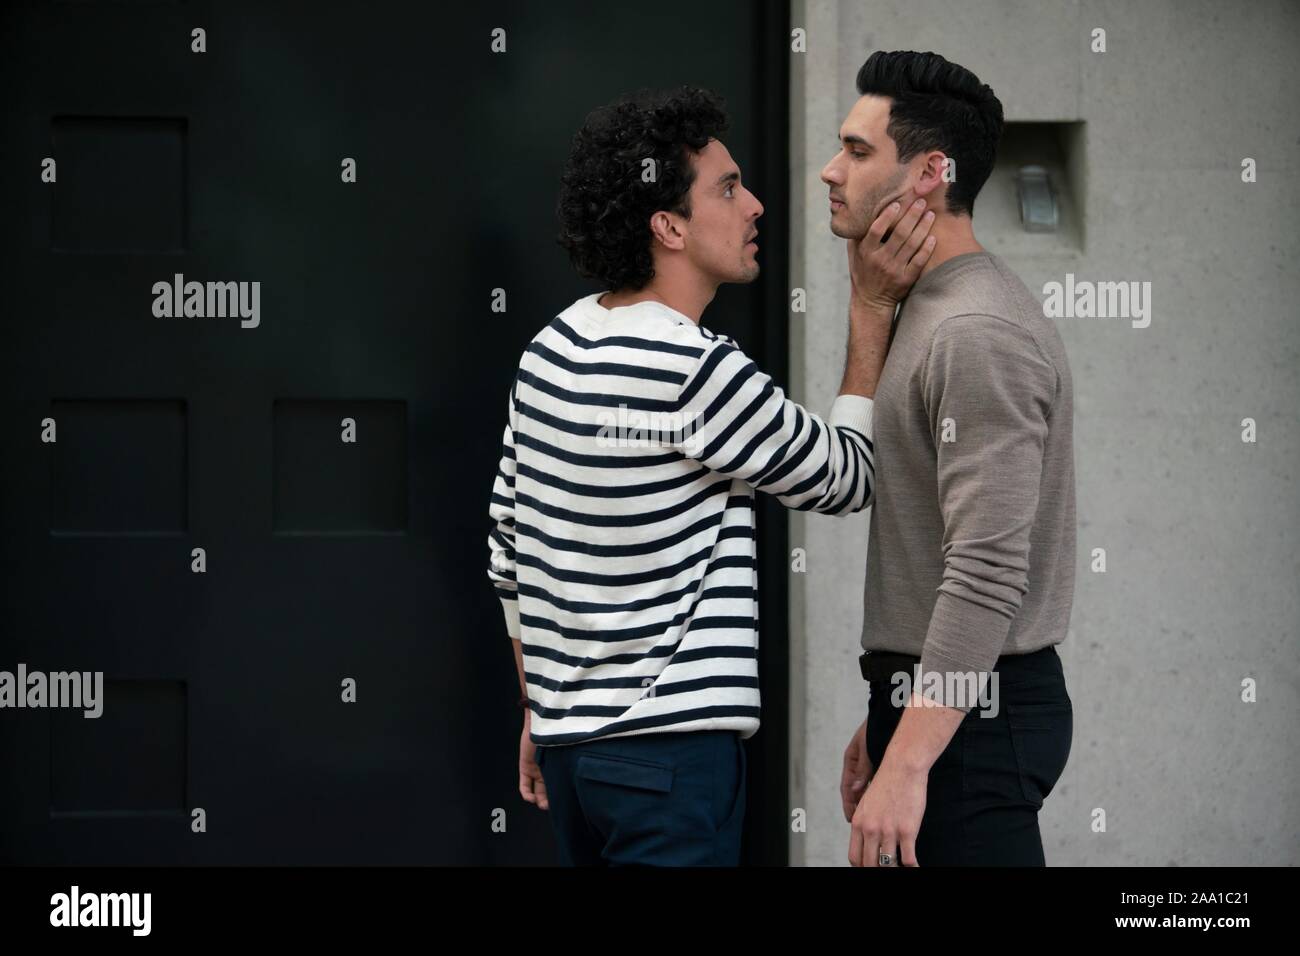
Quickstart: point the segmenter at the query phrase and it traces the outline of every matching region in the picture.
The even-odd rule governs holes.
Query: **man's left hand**
[[[878,769],[858,804],[852,822],[849,861],[853,866],[879,866],[879,853],[888,853],[895,862],[905,866],[917,866],[915,843],[926,805],[928,772],[901,769],[886,758]]]

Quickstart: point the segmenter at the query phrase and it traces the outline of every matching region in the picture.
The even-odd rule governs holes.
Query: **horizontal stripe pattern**
[[[870,398],[840,395],[825,420],[797,405],[726,336],[713,334],[666,306],[649,301],[609,311],[596,304],[600,292],[579,300],[538,333],[524,352],[509,394],[501,455],[489,503],[489,579],[500,599],[509,634],[522,640],[534,743],[549,745],[650,732],[731,729],[750,737],[759,726],[757,577],[754,490],[772,494],[789,508],[835,515],[857,512],[873,501],[874,477]]]

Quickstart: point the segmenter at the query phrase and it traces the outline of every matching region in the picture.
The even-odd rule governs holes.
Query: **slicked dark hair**
[[[729,127],[722,98],[707,90],[685,86],[669,92],[637,91],[590,113],[573,139],[562,177],[556,212],[561,226],[556,241],[566,249],[579,275],[597,280],[610,290],[641,290],[654,276],[649,220],[655,211],[670,211],[690,219],[689,191],[696,176],[688,153],[697,153]],[[654,181],[642,181],[647,159],[654,159]]]
[[[896,144],[899,161],[904,163],[921,152],[938,149],[956,162],[955,181],[948,183],[946,208],[949,212],[972,215],[975,198],[991,174],[1003,128],[1003,107],[993,90],[970,71],[933,52],[879,51],[873,53],[859,70],[856,81],[858,92],[890,97],[892,101],[887,132]]]

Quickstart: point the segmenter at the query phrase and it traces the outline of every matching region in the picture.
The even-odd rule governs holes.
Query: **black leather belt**
[[[896,672],[905,672],[911,680],[914,676],[916,666],[920,664],[921,657],[896,652],[880,651],[864,651],[859,658],[860,669],[864,680],[870,682],[892,683]]]
[[[895,674],[901,671],[907,673],[910,679],[915,679],[915,669],[922,659],[918,656],[886,651],[864,651],[859,658],[860,669],[864,680],[871,682],[881,682],[892,683]],[[994,671],[1011,674],[1029,672],[1055,674],[1059,676],[1061,667],[1055,646],[1050,644],[1040,649],[1026,653],[1001,655],[992,667]]]

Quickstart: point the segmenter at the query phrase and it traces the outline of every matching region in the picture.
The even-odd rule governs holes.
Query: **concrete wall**
[[[976,202],[975,235],[1037,291],[1071,271],[1078,279],[1151,281],[1152,323],[1141,329],[1122,319],[1059,319],[1074,374],[1078,522],[1077,587],[1070,634],[1059,649],[1076,711],[1070,765],[1039,816],[1049,865],[1280,865],[1300,862],[1296,745],[1289,737],[1300,717],[1298,424],[1300,351],[1299,190],[1293,169],[1300,132],[1300,5],[1288,2],[993,0],[892,3],[795,0],[792,25],[807,30],[808,52],[792,54],[792,283],[807,290],[809,312],[792,315],[791,392],[815,409],[827,411],[843,372],[848,288],[844,243],[830,234],[821,169],[832,154],[839,124],[857,97],[853,77],[873,49],[932,50],[975,71],[1003,100],[1007,121],[1084,122],[1072,161],[1079,243],[1024,235],[1002,199]],[[865,514],[847,519],[794,515],[790,546],[808,549],[808,572],[791,575],[793,728],[791,806],[807,812],[807,832],[791,834],[791,863],[846,864],[849,831],[837,796],[843,749],[865,715],[866,689],[857,671],[868,524]],[[1257,160],[1257,183],[1241,182],[1244,157]],[[1091,30],[1105,28],[1107,52],[1091,52]],[[1245,678],[1257,681],[1257,703],[1241,701]],[[1242,419],[1256,421],[1257,442],[1242,442]],[[1092,571],[1093,548],[1106,549],[1106,573]],[[1095,809],[1106,812],[1106,832],[1094,832]]]

